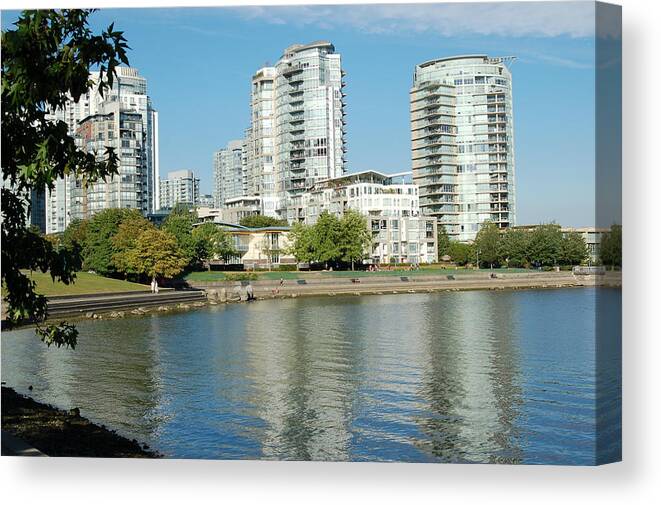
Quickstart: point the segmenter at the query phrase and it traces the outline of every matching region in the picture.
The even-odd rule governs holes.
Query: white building
[[[370,253],[371,260],[376,263],[431,263],[437,261],[437,225],[434,216],[421,216],[419,206],[418,186],[412,182],[411,173],[407,172],[389,175],[374,171],[364,171],[322,181],[305,192],[288,198],[287,214],[293,217],[292,222],[298,221],[307,224],[314,224],[322,212],[329,212],[341,218],[347,209],[352,209],[366,216],[373,238],[372,249]]]
[[[226,200],[244,196],[246,192],[246,151],[243,140],[233,140],[228,142],[227,146],[219,150],[214,153],[213,167],[214,181],[214,206],[221,209],[225,204]]]
[[[199,204],[199,178],[196,178],[191,170],[180,170],[168,172],[167,178],[160,181],[160,209],[172,209],[178,204],[184,204],[192,207]]]
[[[274,95],[276,71],[275,67],[265,67],[258,70],[252,77],[251,90],[251,125],[246,136],[246,196],[259,196],[262,202],[262,214],[275,217],[277,204],[276,177],[274,158],[274,141],[275,137],[274,108],[275,99]]]
[[[331,43],[320,41],[304,45],[296,44],[287,48],[275,66],[260,68],[252,78],[251,103],[251,126],[246,137],[247,155],[247,196],[259,196],[262,203],[262,214],[286,218],[287,197],[304,191],[320,181],[344,174],[344,112],[341,58]]]
[[[213,208],[214,206],[214,199],[212,194],[200,194],[198,204],[201,207],[209,208]]]
[[[485,55],[471,55],[432,60],[416,66],[410,98],[411,108],[412,155],[413,178],[420,188],[420,206],[423,213],[436,217],[440,225],[444,225],[451,239],[466,241],[474,239],[481,224],[489,219],[503,229],[516,224],[515,189],[515,175],[511,76],[508,66],[512,58],[491,58]]]
[[[96,87],[80,97],[78,103],[71,100],[62,108],[51,111],[50,115],[53,120],[63,121],[67,124],[69,135],[75,136],[83,120],[91,116],[102,114],[111,109],[110,104],[118,102],[122,113],[139,113],[143,138],[138,140],[142,143],[141,152],[144,159],[143,168],[140,174],[140,193],[131,198],[135,201],[147,201],[145,213],[155,211],[158,206],[159,177],[158,116],[147,93],[147,80],[140,76],[137,69],[126,67],[117,67],[117,76],[111,89],[106,91],[103,97],[98,93]],[[80,208],[73,207],[80,198],[81,183],[70,176],[55,181],[54,190],[47,190],[46,199],[46,233],[61,232],[67,227],[74,215],[81,217]],[[116,139],[110,139],[106,137],[103,143],[97,143],[103,152],[106,146],[114,147],[118,156],[123,158],[122,147]],[[90,79],[98,82],[99,72],[90,72]],[[111,195],[107,201],[120,200]]]

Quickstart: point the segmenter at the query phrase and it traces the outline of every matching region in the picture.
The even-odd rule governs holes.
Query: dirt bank
[[[17,393],[13,389],[3,386],[1,412],[3,430],[15,436],[49,456],[74,457],[134,458],[150,458],[161,457],[158,453],[149,449],[146,445],[141,446],[137,441],[128,439],[103,426],[99,426],[83,417],[76,408],[66,411],[41,403]],[[3,446],[2,456],[13,454]]]

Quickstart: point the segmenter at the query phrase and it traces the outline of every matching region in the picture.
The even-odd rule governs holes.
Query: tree
[[[104,161],[97,160],[95,155],[78,148],[73,138],[69,136],[66,123],[51,121],[47,111],[63,107],[70,98],[76,101],[94,85],[89,76],[90,67],[98,67],[100,74],[97,85],[101,95],[112,85],[116,67],[121,63],[128,65],[125,40],[121,32],[115,31],[113,25],[99,35],[93,34],[88,25],[89,10],[36,10],[23,12],[12,30],[3,31],[1,41],[2,63],[2,126],[1,131],[2,145],[1,160],[3,187],[1,191],[2,227],[2,283],[6,291],[6,320],[9,327],[30,319],[37,324],[37,332],[47,345],[76,347],[77,329],[63,322],[59,325],[41,325],[47,315],[46,298],[35,293],[35,285],[20,268],[49,272],[53,280],[68,284],[75,279],[74,267],[80,262],[67,248],[55,248],[48,240],[28,229],[25,218],[31,209],[28,195],[47,187],[52,189],[56,179],[68,174],[87,184],[117,172],[118,160],[113,148],[106,148]]]
[[[313,228],[312,237],[312,250],[315,261],[326,263],[336,261],[340,259],[342,255],[340,247],[341,239],[341,229],[340,220],[334,215],[324,210],[319,216]]]
[[[173,209],[162,225],[162,229],[174,235],[181,251],[187,260],[187,267],[193,267],[198,261],[196,254],[196,245],[192,235],[193,227],[196,221],[196,216],[190,210],[187,205],[177,204]]]
[[[174,235],[166,231],[151,227],[141,232],[137,239],[133,248],[128,251],[127,258],[130,268],[141,274],[145,274],[154,280],[159,277],[170,278],[176,276],[187,266],[188,261],[185,255],[181,250]]]
[[[340,259],[345,262],[350,262],[352,270],[354,270],[354,262],[363,259],[371,246],[372,241],[371,234],[364,216],[354,210],[350,209],[345,212],[339,223],[340,232],[339,241],[339,245]]]
[[[92,270],[103,276],[112,276],[122,272],[116,265],[113,256],[117,251],[117,246],[113,243],[113,239],[118,232],[123,222],[127,221],[144,219],[138,210],[113,208],[103,210],[92,217],[86,225],[86,234],[83,249],[83,267],[88,270]]]
[[[274,226],[288,226],[288,223],[286,219],[278,219],[270,216],[260,215],[253,215],[249,216],[246,216],[241,219],[239,224],[246,227],[253,228],[262,228]]]
[[[216,257],[220,257],[225,259],[237,253],[230,235],[213,223],[208,222],[194,228],[192,232],[192,236],[195,246],[195,256],[198,261],[207,263],[210,271],[210,261]]]
[[[61,235],[60,240],[61,245],[70,249],[71,250],[78,249],[81,253],[86,242],[88,221],[89,220],[73,219]]]
[[[600,250],[599,254],[602,264],[606,265],[610,265],[612,270],[617,266],[622,266],[622,225],[613,224],[610,229],[610,231],[604,234],[601,239]]]
[[[561,243],[560,250],[560,261],[562,264],[573,265],[579,264],[588,257],[588,252],[586,243],[582,235],[576,232],[571,232],[566,234],[565,235]]]
[[[131,251],[136,247],[137,240],[141,233],[145,230],[154,228],[154,225],[145,218],[137,211],[137,210],[133,210],[125,213],[118,227],[116,232],[110,239],[112,252],[111,261],[113,266],[118,273],[122,273],[126,279],[130,275],[139,275],[140,273],[133,266],[130,260]]]
[[[288,235],[289,246],[285,248],[285,252],[292,255],[298,262],[310,262],[314,261],[315,257],[313,242],[313,231],[312,227],[299,222],[296,222],[291,228]]]
[[[445,225],[440,224],[438,225],[437,238],[438,261],[440,261],[443,256],[450,254],[450,239],[446,229]]]
[[[449,254],[451,257],[453,262],[458,265],[463,266],[471,262],[474,256],[473,252],[474,250],[471,244],[464,243],[456,241],[451,241],[449,248]]]
[[[561,251],[561,246],[563,238],[560,226],[556,224],[551,223],[537,226],[530,234],[528,246],[529,251],[528,253],[531,263],[541,266],[552,266],[557,264],[560,259]]]
[[[474,243],[474,247],[479,255],[479,261],[488,264],[492,267],[501,261],[500,251],[500,232],[496,224],[486,220],[481,226],[476,236]]]
[[[500,255],[509,267],[526,267],[529,263],[528,253],[530,234],[528,231],[510,228],[501,236],[500,249]]]

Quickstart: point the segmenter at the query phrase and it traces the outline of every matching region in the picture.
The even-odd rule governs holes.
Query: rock
[[[199,301],[193,303],[193,306],[198,307],[204,307],[206,303]]]
[[[29,385],[28,390],[31,391],[33,390],[33,386],[31,385]]]
[[[227,295],[226,288],[221,288],[219,295],[219,298],[221,302],[226,302],[227,300]]]
[[[94,319],[98,319],[99,318],[98,314],[94,313],[93,316]]]
[[[291,298],[297,298],[298,296],[298,294],[294,293],[291,295]]]
[[[68,415],[72,417],[80,417],[80,412],[79,408],[75,407],[68,411]]]
[[[86,318],[93,318],[94,314],[94,313],[90,311],[91,312],[87,312],[85,315]]]
[[[359,296],[361,296],[361,293],[359,292],[355,292],[354,295]]]

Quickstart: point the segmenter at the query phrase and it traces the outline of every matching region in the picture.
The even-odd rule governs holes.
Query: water
[[[2,334],[2,380],[24,393],[33,384],[32,397],[64,408],[79,407],[83,415],[144,442],[168,456],[186,458],[452,462],[484,462],[570,464],[595,464],[597,417],[604,434],[598,443],[602,454],[613,456],[621,452],[619,411],[596,411],[596,384],[605,398],[619,397],[619,386],[619,352],[621,291],[608,289],[554,290],[497,292],[477,291],[428,294],[303,298],[217,306],[184,313],[79,323],[79,344],[75,351],[46,348],[29,329]],[[608,369],[599,382],[595,370],[597,348]],[[598,348],[595,342],[595,312],[598,304],[604,324],[599,324]]]

